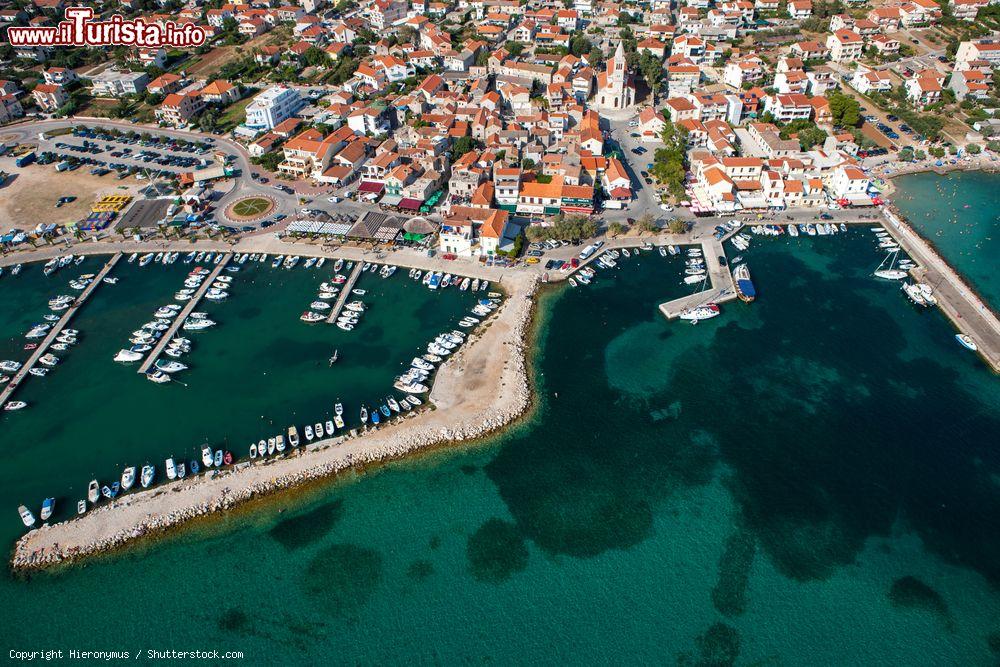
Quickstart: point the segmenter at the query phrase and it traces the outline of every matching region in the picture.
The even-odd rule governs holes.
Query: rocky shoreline
[[[222,472],[215,471],[122,497],[83,516],[30,531],[16,543],[9,563],[13,571],[22,573],[71,562],[115,550],[142,538],[161,534],[187,521],[236,507],[251,500],[317,480],[333,477],[347,470],[381,464],[436,447],[467,443],[493,434],[526,414],[534,400],[527,355],[537,308],[537,280],[525,278],[515,288],[495,315],[481,325],[482,329],[440,368],[428,402],[420,413],[402,416],[385,428],[322,441],[300,448],[289,456],[260,463],[244,462]],[[491,359],[499,365],[494,382],[479,383],[470,391],[467,368]],[[498,344],[503,353],[490,355]],[[469,404],[478,406],[470,415]]]

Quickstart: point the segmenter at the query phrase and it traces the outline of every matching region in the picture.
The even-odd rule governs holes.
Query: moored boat
[[[756,297],[755,287],[750,277],[748,266],[744,263],[737,266],[733,272],[733,276],[736,286],[738,297],[743,301],[747,303],[753,302]]]

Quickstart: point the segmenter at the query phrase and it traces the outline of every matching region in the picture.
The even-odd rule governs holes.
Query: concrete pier
[[[221,272],[228,264],[233,255],[232,253],[226,253],[221,260],[208,275],[207,279],[203,282],[194,295],[187,303],[141,364],[137,372],[141,374],[147,373],[162,353],[168,343],[176,334],[188,316],[194,310],[201,299]]]
[[[0,394],[0,405],[5,404],[23,380],[40,359],[97,287],[110,272],[121,257],[121,253],[116,253],[105,265],[90,284],[85,288],[73,303],[62,315],[22,367],[3,388]]]
[[[938,301],[938,306],[960,332],[970,336],[977,346],[979,354],[994,372],[1000,373],[1000,320],[936,251],[905,222],[888,209],[883,209],[887,230],[917,265],[910,273],[916,281],[930,285]]]
[[[677,318],[685,310],[709,303],[721,303],[737,298],[735,286],[730,268],[721,264],[719,260],[720,256],[725,257],[725,252],[721,241],[713,238],[700,243],[711,287],[705,290],[660,304],[659,309],[663,315],[669,319]]]
[[[335,323],[348,299],[355,284],[363,271],[364,262],[357,261],[347,281],[343,284],[342,289],[329,315],[326,320],[327,323]]]

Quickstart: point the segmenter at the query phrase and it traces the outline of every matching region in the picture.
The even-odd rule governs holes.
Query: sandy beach
[[[147,535],[156,534],[195,517],[230,508],[251,499],[311,480],[333,476],[344,470],[389,461],[427,448],[478,439],[514,421],[528,410],[532,401],[526,354],[538,280],[536,272],[512,273],[502,282],[508,298],[457,353],[441,366],[423,410],[374,431],[361,431],[300,447],[284,458],[239,464],[224,471],[215,471],[123,496],[74,520],[41,527],[24,535],[14,547],[10,564],[15,571],[38,569],[108,551]]]

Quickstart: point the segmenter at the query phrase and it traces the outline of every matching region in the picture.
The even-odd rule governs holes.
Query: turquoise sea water
[[[760,298],[753,304],[727,303],[720,318],[695,326],[663,320],[655,305],[687,290],[678,284],[681,262],[646,253],[584,289],[556,288],[543,295],[536,372],[539,406],[526,422],[488,444],[433,454],[263,502],[200,524],[166,540],[65,571],[0,582],[6,600],[0,615],[2,644],[95,649],[195,648],[243,651],[253,663],[525,663],[529,662],[832,665],[859,664],[995,664],[1000,657],[1000,454],[1000,385],[976,357],[955,344],[949,324],[936,312],[916,311],[893,285],[869,278],[878,256],[869,233],[859,230],[834,237],[756,240],[747,255]],[[323,385],[310,384],[301,399],[330,402]],[[195,347],[194,363],[209,345]],[[97,434],[79,437],[93,447]]]
[[[897,190],[893,201],[920,233],[934,244],[945,259],[970,281],[971,285],[996,312],[1000,309],[1000,209],[997,205],[998,175],[981,172],[956,172],[943,176],[929,172],[904,176],[894,180]]]

